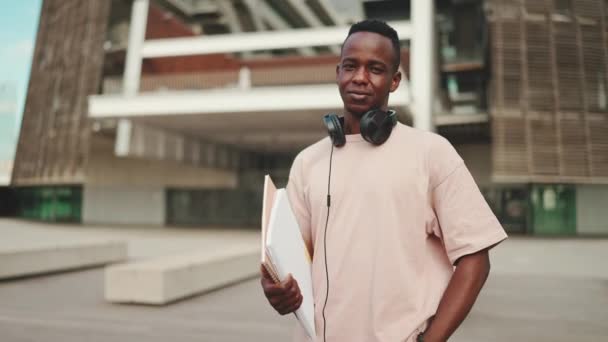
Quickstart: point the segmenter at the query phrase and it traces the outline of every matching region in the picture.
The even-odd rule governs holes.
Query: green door
[[[51,186],[49,187],[31,187],[17,188],[16,193],[19,200],[19,216],[29,219],[53,222],[81,222],[82,194],[82,188],[78,186]]]
[[[576,190],[574,186],[570,185],[540,184],[533,184],[531,192],[532,222],[532,227],[534,235],[575,235],[576,231]]]

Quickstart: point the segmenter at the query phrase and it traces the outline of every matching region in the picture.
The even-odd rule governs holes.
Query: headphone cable
[[[324,342],[326,342],[326,323],[325,311],[328,299],[329,293],[329,279],[327,257],[327,246],[326,242],[327,236],[327,230],[330,211],[331,201],[330,189],[331,179],[332,162],[334,146],[332,142],[329,163],[328,185],[327,196],[327,214],[325,227],[324,232],[324,237],[323,241],[324,245],[324,259],[325,263],[326,283],[326,295],[325,300],[322,311],[323,323],[323,334]]]

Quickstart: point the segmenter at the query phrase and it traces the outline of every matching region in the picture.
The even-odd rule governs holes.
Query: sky
[[[0,74],[2,79],[9,79],[21,81],[25,78],[24,73],[29,73],[29,66],[34,45],[40,10],[41,0],[29,0],[11,1],[1,0],[5,3],[0,6],[0,61],[2,61]],[[8,62],[13,65],[7,65]]]
[[[42,0],[22,0],[16,1],[0,0],[0,86],[4,86],[4,91],[0,94],[1,98],[0,109],[3,109],[0,118],[0,162],[3,160],[12,159],[17,141],[17,133],[21,120],[27,87],[40,10]],[[10,90],[5,90],[8,83]],[[16,102],[16,106],[9,105]]]
[[[42,0],[21,0],[17,1],[5,0],[0,0],[0,186],[9,184],[10,176],[14,157],[27,89],[35,39]]]

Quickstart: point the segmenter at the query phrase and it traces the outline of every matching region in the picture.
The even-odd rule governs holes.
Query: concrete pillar
[[[427,130],[434,130],[433,117],[433,105],[435,94],[435,82],[437,70],[435,56],[435,14],[434,1],[424,0],[412,0],[411,5],[411,20],[413,32],[411,42],[411,62],[410,66],[411,86],[413,105],[414,126],[420,129]]]
[[[117,126],[114,152],[116,156],[123,157],[129,155],[131,141],[132,131],[132,124],[130,120],[126,119],[119,119]]]
[[[142,53],[141,53],[145,38],[149,5],[149,0],[134,0],[133,2],[129,32],[129,36],[123,81],[123,96],[135,96],[139,91],[142,61]],[[117,138],[115,144],[115,154],[119,156],[127,155],[129,148],[132,125],[129,119],[122,119],[118,122],[117,131]]]
[[[239,71],[239,78],[238,85],[239,83],[239,88],[245,90],[250,89],[252,85],[251,76],[251,70],[247,67],[242,67]]]
[[[134,0],[132,7],[132,11],[129,32],[129,37],[123,82],[123,94],[126,96],[133,96],[139,91],[139,87],[141,74],[142,57],[141,53],[145,37],[149,4],[149,0]]]

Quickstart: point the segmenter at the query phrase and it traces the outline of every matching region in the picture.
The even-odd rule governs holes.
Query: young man
[[[374,145],[364,140],[360,133],[360,118],[371,109],[387,110],[389,93],[396,90],[402,77],[398,69],[400,61],[398,34],[384,22],[364,21],[353,25],[343,45],[340,62],[336,69],[338,86],[344,105],[344,127],[346,142],[343,147],[335,147],[331,158],[330,209],[327,205],[328,181],[332,143],[328,137],[305,149],[295,158],[290,174],[287,191],[307,246],[313,256],[312,273],[315,309],[316,341],[372,342],[419,341],[431,342],[446,341],[463,321],[473,305],[489,273],[490,267],[488,249],[506,238],[506,234],[484,200],[463,161],[447,140],[433,133],[422,131],[397,123],[387,141],[380,145]],[[293,313],[303,301],[296,280],[292,278],[276,285],[262,268],[262,288],[271,305],[281,314]],[[303,331],[297,331],[297,340],[306,341]]]

